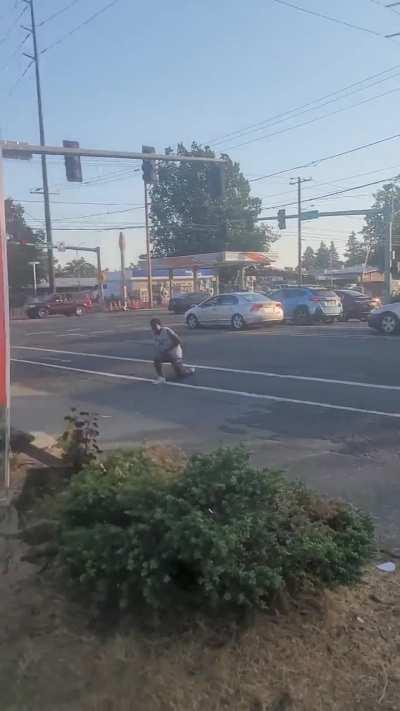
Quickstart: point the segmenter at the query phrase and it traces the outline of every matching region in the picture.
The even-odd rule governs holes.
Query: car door
[[[216,322],[216,309],[217,301],[218,297],[212,297],[198,306],[198,310],[196,312],[196,316],[201,324],[210,324]]]
[[[291,289],[284,289],[283,292],[284,296],[285,316],[287,318],[292,318],[296,309],[300,306],[305,305],[306,299],[305,295],[306,293],[304,289],[296,288]]]
[[[233,315],[238,312],[239,306],[239,301],[238,297],[232,294],[225,294],[217,297],[217,303],[215,309],[215,316],[216,320],[215,323],[223,325],[230,324]]]

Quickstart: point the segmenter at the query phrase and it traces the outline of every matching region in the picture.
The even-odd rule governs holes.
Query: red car
[[[27,316],[32,319],[38,318],[42,319],[51,315],[80,316],[89,311],[92,307],[92,300],[88,295],[76,296],[78,295],[58,294],[58,293],[49,296],[44,300],[29,304],[26,309]]]

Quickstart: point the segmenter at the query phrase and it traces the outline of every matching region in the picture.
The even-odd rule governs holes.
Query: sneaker
[[[161,384],[166,383],[166,378],[161,376],[158,376],[156,380],[153,382],[156,384]]]

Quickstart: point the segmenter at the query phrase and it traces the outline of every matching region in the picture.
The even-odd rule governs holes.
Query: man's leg
[[[193,368],[189,368],[185,366],[182,359],[175,359],[171,361],[172,365],[172,366],[177,377],[186,377],[193,374],[194,373],[194,369]]]
[[[163,377],[163,369],[162,364],[163,362],[161,358],[157,357],[154,360],[154,365],[156,372],[159,377]]]

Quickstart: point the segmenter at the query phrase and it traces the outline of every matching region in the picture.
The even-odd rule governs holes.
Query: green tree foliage
[[[78,258],[70,261],[63,266],[58,266],[56,269],[56,275],[62,277],[67,277],[71,276],[76,277],[97,277],[97,270],[95,266],[91,263],[87,261],[83,258]]]
[[[317,271],[321,271],[325,269],[330,269],[330,254],[329,249],[325,242],[321,241],[320,245],[316,253],[315,258],[315,264],[314,266]]]
[[[340,267],[342,263],[339,257],[339,255],[335,244],[332,240],[329,247],[329,268],[332,269],[336,269]]]
[[[151,188],[151,213],[153,250],[155,254],[160,256],[215,252],[225,250],[265,250],[276,238],[268,227],[259,225],[255,221],[261,211],[261,199],[251,196],[249,183],[242,174],[238,163],[231,161],[227,155],[221,155],[227,162],[225,170],[225,196],[222,201],[211,199],[208,193],[206,164],[198,162],[188,163],[159,162],[159,183]],[[214,152],[208,147],[203,147],[194,142],[189,152],[183,144],[178,145],[177,153],[183,155],[215,157]]]
[[[358,581],[370,552],[373,530],[371,519],[344,503],[326,501],[299,484],[287,481],[280,473],[251,468],[247,454],[242,448],[218,450],[212,454],[192,457],[183,471],[175,472],[150,458],[150,454],[140,449],[113,455],[102,463],[93,463],[72,479],[69,488],[62,498],[59,525],[59,559],[76,585],[115,605],[131,605],[142,599],[151,606],[176,608],[183,603],[204,608],[249,607],[266,607],[277,592],[288,589],[294,594],[305,583],[322,587]]]
[[[15,202],[10,198],[6,198],[5,203],[7,241],[7,252],[10,298],[11,305],[17,301],[18,293],[22,287],[33,286],[33,270],[29,262],[38,261],[37,271],[38,281],[47,277],[47,253],[41,249],[45,240],[43,230],[33,230],[26,222],[22,205]],[[27,246],[19,244],[19,241],[32,243],[36,246]]]
[[[362,240],[358,239],[354,230],[349,236],[346,244],[345,251],[345,265],[348,266],[362,265],[365,261],[367,250],[365,244]]]
[[[384,209],[386,204],[390,206],[393,200],[393,234],[397,235],[400,234],[400,186],[398,183],[400,177],[392,184],[387,184],[375,194],[375,199],[372,207],[380,211],[378,215],[366,216],[365,221],[365,225],[362,230],[365,245],[365,249],[369,251],[368,264],[384,269]]]
[[[303,256],[303,267],[309,274],[313,273],[315,266],[315,262],[316,256],[314,251],[312,247],[308,246],[304,251]]]

